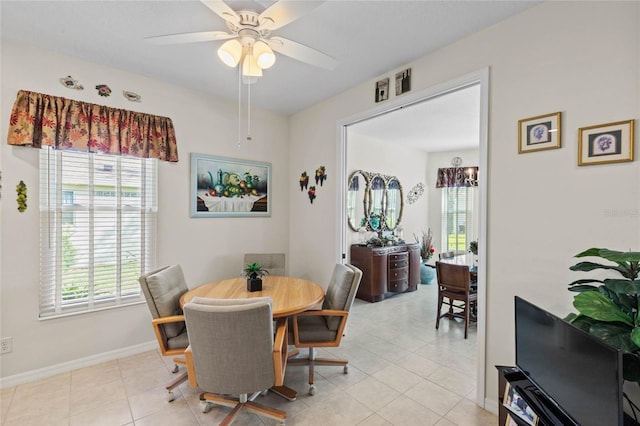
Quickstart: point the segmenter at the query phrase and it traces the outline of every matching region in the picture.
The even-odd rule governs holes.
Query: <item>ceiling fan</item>
[[[205,6],[225,20],[229,32],[219,31],[210,31],[145,37],[146,41],[156,44],[175,44],[227,40],[218,50],[218,55],[225,64],[232,67],[241,64],[243,76],[252,78],[262,76],[262,70],[271,67],[275,62],[274,51],[308,64],[330,70],[334,69],[339,64],[335,59],[315,49],[285,38],[271,35],[272,32],[298,19],[324,2],[322,1],[292,1],[278,0],[261,13],[250,10],[234,10],[222,0],[200,0]]]

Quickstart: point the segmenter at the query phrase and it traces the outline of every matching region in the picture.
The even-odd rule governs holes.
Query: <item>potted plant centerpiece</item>
[[[264,269],[259,263],[248,263],[245,268],[242,272],[243,277],[245,277],[247,281],[247,289],[249,292],[260,291],[262,290],[262,277],[268,274],[268,270]]]
[[[582,261],[569,268],[574,271],[588,272],[598,270],[615,272],[617,277],[600,279],[596,278],[579,279],[569,284],[569,290],[578,293],[574,298],[573,305],[579,314],[571,313],[565,319],[571,323],[623,351],[623,376],[626,381],[640,383],[640,317],[639,313],[640,291],[640,252],[623,252],[600,248],[591,248],[576,255],[576,257],[597,257],[610,263],[599,263],[588,261]]]
[[[420,239],[415,233],[414,236],[416,243],[420,244],[420,254],[421,258],[420,275],[422,284],[430,284],[433,280],[435,276],[435,270],[433,266],[427,264],[427,263],[435,253],[435,249],[433,246],[433,237],[430,228],[426,231],[423,231]]]

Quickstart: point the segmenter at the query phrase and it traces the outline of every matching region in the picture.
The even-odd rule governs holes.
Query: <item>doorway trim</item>
[[[343,183],[338,186],[338,197],[336,219],[340,225],[336,227],[336,252],[339,256],[338,263],[346,263],[347,251],[347,219],[346,215],[347,181],[347,126],[418,103],[442,96],[469,86],[479,85],[480,91],[479,164],[478,185],[480,216],[478,235],[479,252],[478,265],[478,301],[479,305],[477,323],[477,373],[476,404],[492,412],[496,408],[487,400],[485,387],[487,370],[486,361],[486,348],[487,252],[488,149],[489,74],[489,68],[487,67],[458,78],[394,99],[385,104],[339,120],[337,124],[337,149],[338,181]]]

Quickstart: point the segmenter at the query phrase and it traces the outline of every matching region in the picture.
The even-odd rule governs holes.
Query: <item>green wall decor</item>
[[[25,183],[21,180],[17,186],[16,185],[17,198],[16,200],[18,205],[18,209],[20,212],[24,212],[27,208],[27,188]]]

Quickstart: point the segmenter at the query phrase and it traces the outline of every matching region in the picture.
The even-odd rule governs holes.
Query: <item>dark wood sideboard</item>
[[[356,297],[369,302],[380,302],[390,295],[408,291],[415,291],[420,281],[420,244],[402,244],[393,246],[371,247],[363,245],[352,245],[350,251],[350,263],[362,270],[363,274],[359,289]]]

